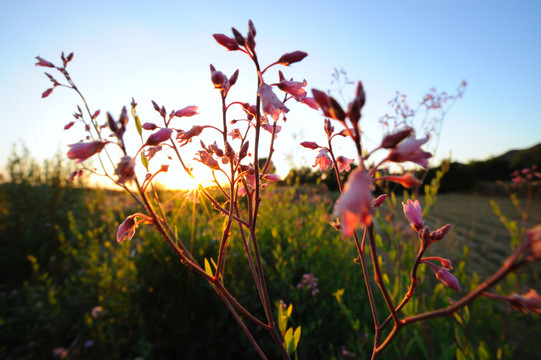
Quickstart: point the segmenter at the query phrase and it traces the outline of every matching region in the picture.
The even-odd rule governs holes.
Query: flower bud
[[[238,44],[238,45],[243,46],[245,45],[245,40],[243,36],[236,28],[232,27],[232,31],[235,39]]]
[[[156,126],[155,124],[146,122],[142,126],[143,129],[151,131],[156,129],[157,128],[157,124]]]
[[[332,135],[334,131],[334,127],[331,123],[329,119],[325,119],[324,122],[324,130],[328,137],[332,136]]]
[[[213,36],[217,42],[221,45],[225,47],[230,51],[240,50],[237,41],[223,34],[213,34]]]
[[[387,194],[383,194],[379,196],[375,199],[373,203],[374,208],[379,207],[384,203],[387,197]]]
[[[180,110],[177,110],[174,114],[174,116],[179,117],[190,117],[198,114],[197,109],[198,111],[198,106],[188,106]]]
[[[67,154],[68,158],[81,162],[100,152],[103,148],[108,142],[96,140],[91,142],[82,142],[69,145],[70,149]]]
[[[54,64],[41,58],[42,57],[38,56],[35,58],[39,61],[34,65],[38,66],[54,68],[55,67]]]
[[[121,160],[118,164],[115,170],[115,173],[118,177],[117,183],[124,184],[133,180],[135,176],[135,161],[129,156],[123,156]]]
[[[173,130],[169,128],[163,128],[149,136],[145,144],[145,146],[155,146],[160,144],[161,143],[170,139],[172,134]]]
[[[294,51],[294,52],[283,54],[277,62],[282,65],[288,66],[293,63],[299,62],[305,58],[308,54],[304,52],[300,51]]]
[[[316,149],[321,147],[317,144],[318,143],[307,141],[303,141],[305,142],[301,142],[300,145],[306,148],[312,149]]]
[[[239,161],[243,159],[247,155],[249,147],[249,141],[246,141],[241,148],[239,152]]]

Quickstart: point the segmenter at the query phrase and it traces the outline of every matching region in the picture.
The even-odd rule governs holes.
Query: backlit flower
[[[276,121],[279,117],[282,112],[286,113],[288,110],[284,105],[277,97],[274,93],[271,86],[264,83],[259,86],[259,94],[261,98],[262,104],[262,109],[265,116],[269,115]]]
[[[124,156],[118,164],[115,170],[115,174],[118,178],[117,182],[123,184],[127,182],[131,182],[135,176],[135,161],[129,156]]]
[[[366,170],[357,167],[350,175],[345,185],[344,190],[338,199],[335,206],[333,215],[341,218],[341,228],[345,236],[351,236],[359,223],[367,227],[372,223],[373,211],[373,199],[371,191],[372,180]]]
[[[189,106],[179,110],[177,110],[174,115],[174,116],[179,117],[190,117],[198,114],[197,109],[198,111],[198,107],[196,106]]]
[[[421,166],[425,168],[428,166],[428,159],[432,156],[430,153],[423,151],[420,147],[429,140],[428,134],[425,139],[417,139],[411,138],[404,141],[399,144],[393,149],[392,149],[387,158],[390,161],[399,163],[404,162],[410,161],[416,163]]]
[[[541,224],[538,225],[526,231],[526,237],[530,247],[530,249],[533,255],[534,259],[540,260],[541,258]]]
[[[169,128],[161,128],[161,129],[154,133],[149,136],[145,144],[145,145],[154,146],[158,145],[161,143],[170,139],[172,134],[173,130]]]
[[[301,101],[302,98],[306,97],[307,92],[302,88],[307,86],[307,83],[305,79],[302,83],[300,82],[283,80],[277,84],[278,88],[294,97],[297,101]]]
[[[423,220],[421,216],[422,213],[420,205],[418,200],[412,201],[408,198],[407,205],[402,202],[403,209],[404,213],[409,220],[410,221],[410,225],[414,231],[418,232],[423,228],[424,224]]]
[[[444,285],[460,293],[461,289],[457,278],[453,275],[446,269],[445,268],[434,265],[429,262],[424,262],[429,265],[433,268],[436,278],[440,280]]]
[[[516,294],[512,294],[509,298],[509,302],[515,307],[521,310],[526,313],[529,311],[536,313],[541,314],[541,297],[534,289],[530,289],[526,294],[520,295]]]
[[[39,61],[34,65],[38,66],[54,68],[55,67],[54,64],[41,58],[42,57],[38,56],[35,58]]]
[[[103,148],[108,142],[104,141],[97,140],[90,142],[81,142],[69,145],[69,150],[67,154],[68,158],[74,160],[81,162],[100,152]]]
[[[351,170],[350,165],[352,162],[353,164],[354,159],[350,159],[343,156],[338,156],[336,159],[336,160],[338,167],[339,172],[345,171],[349,172]]]
[[[118,227],[117,234],[117,242],[122,242],[125,240],[131,240],[133,237],[135,233],[136,227],[137,229],[137,224],[135,220],[136,215],[135,214],[127,217],[122,224]]]
[[[328,151],[326,148],[321,148],[323,149],[320,149],[318,154],[316,157],[315,163],[313,167],[319,166],[320,171],[324,171],[327,167],[331,167],[333,164]]]

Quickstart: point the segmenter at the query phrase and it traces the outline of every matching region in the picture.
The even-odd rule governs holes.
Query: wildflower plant
[[[422,149],[431,137],[427,134],[418,137],[410,120],[414,114],[399,94],[392,103],[397,115],[383,118],[390,130],[375,149],[365,149],[362,133],[362,110],[366,102],[366,92],[361,82],[357,83],[354,97],[345,108],[327,92],[314,89],[308,94],[306,81],[288,80],[282,71],[306,58],[307,53],[300,51],[286,52],[269,65],[260,64],[256,47],[256,28],[250,20],[246,35],[232,27],[232,36],[213,34],[214,39],[229,51],[241,53],[249,58],[254,66],[253,82],[258,86],[252,99],[231,99],[230,93],[240,76],[238,69],[230,77],[210,64],[210,80],[219,95],[222,111],[221,126],[195,125],[190,128],[181,128],[177,119],[198,116],[198,106],[190,105],[170,111],[153,100],[152,105],[157,114],[157,122],[142,122],[137,113],[137,103],[133,99],[130,112],[125,106],[116,120],[109,112],[104,120],[99,110],[93,112],[66,69],[74,54],[61,55],[62,64],[58,66],[39,57],[36,65],[57,70],[64,78],[63,83],[46,73],[53,86],[41,95],[46,98],[58,87],[66,87],[76,92],[83,102],[84,111],[78,106],[73,121],[66,125],[65,130],[81,123],[87,135],[84,140],[69,146],[68,157],[81,164],[81,168],[72,174],[72,179],[86,172],[99,173],[86,163],[88,159],[97,158],[101,168],[99,172],[123,189],[139,204],[141,210],[128,216],[118,227],[116,238],[119,243],[131,240],[140,226],[151,226],[159,233],[180,261],[210,285],[230,312],[261,358],[268,358],[255,336],[254,326],[263,329],[271,337],[282,358],[287,359],[295,352],[301,338],[301,326],[287,328],[287,320],[291,317],[292,307],[279,304],[277,317],[267,289],[265,269],[258,237],[258,216],[262,203],[261,192],[279,176],[269,173],[274,152],[274,142],[286,120],[289,103],[296,102],[320,111],[324,115],[323,130],[327,137],[327,143],[321,145],[308,139],[299,145],[316,152],[314,166],[322,170],[332,166],[336,174],[341,194],[335,204],[333,226],[345,236],[352,238],[357,250],[357,261],[361,266],[361,275],[365,285],[374,327],[372,359],[382,353],[400,331],[412,324],[452,314],[482,295],[506,301],[519,310],[539,313],[541,299],[536,291],[506,296],[486,293],[496,284],[512,272],[532,261],[540,260],[540,225],[526,232],[520,244],[495,273],[470,293],[462,293],[460,283],[453,274],[451,261],[443,257],[424,255],[433,243],[445,240],[451,224],[433,230],[425,224],[419,200],[409,200],[403,204],[403,211],[412,231],[419,238],[416,256],[409,271],[409,284],[399,300],[392,297],[384,280],[385,274],[376,240],[374,221],[378,207],[384,204],[389,194],[375,195],[376,187],[391,181],[409,189],[417,189],[423,182],[411,171],[389,175],[386,165],[410,163],[426,169],[433,154]],[[178,237],[174,225],[168,217],[153,183],[160,174],[167,171],[174,162],[193,178],[192,159],[208,167],[213,177],[214,192],[199,184],[196,189],[183,195],[195,203],[199,197],[205,197],[224,218],[217,255],[199,261],[185,240]],[[239,232],[245,254],[246,265],[250,270],[260,303],[260,309],[248,309],[229,289],[223,278],[233,229]],[[401,311],[416,294],[418,268],[428,266],[441,283],[455,292],[457,298],[444,308],[406,315]],[[441,110],[446,102],[461,97],[466,84],[462,83],[455,97],[431,91],[421,103],[425,110]],[[308,272],[297,285],[298,291],[307,290],[315,297],[318,293],[318,278]],[[131,114],[141,146],[133,153],[125,144]],[[335,139],[353,142],[355,150],[353,154],[336,154],[332,146]],[[154,167],[155,155],[166,150],[173,155],[172,162]],[[220,140],[208,145],[202,140],[209,133],[215,133]],[[246,115],[241,119],[231,119],[230,112],[234,107],[239,109]],[[200,147],[194,154],[187,151],[186,145],[198,141]],[[383,298],[387,317],[381,317],[383,310],[378,307],[377,297]],[[262,148],[262,137],[270,138],[270,148]],[[348,181],[342,184],[341,172],[349,172]],[[136,170],[139,166],[145,169],[145,176],[139,176]],[[374,280],[370,278],[369,265],[373,268]],[[375,153],[383,154],[374,162]],[[116,161],[113,153],[121,153]]]

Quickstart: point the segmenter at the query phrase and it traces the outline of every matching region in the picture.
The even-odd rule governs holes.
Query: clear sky
[[[248,19],[252,19],[257,29],[257,46],[262,63],[270,63],[286,52],[302,50],[310,54],[304,61],[284,70],[285,76],[308,80],[308,88],[331,89],[331,75],[335,67],[346,69],[350,80],[363,80],[367,96],[367,104],[363,112],[363,128],[371,139],[379,139],[382,133],[377,119],[390,110],[386,103],[399,91],[406,94],[413,105],[431,87],[452,92],[463,79],[469,81],[466,93],[445,118],[437,158],[451,155],[453,160],[465,162],[497,155],[514,148],[525,148],[541,142],[541,117],[539,109],[541,94],[541,2],[535,1],[264,1],[241,2],[237,1],[23,1],[0,2],[0,164],[2,168],[14,144],[24,143],[38,159],[51,158],[58,151],[67,152],[66,145],[80,140],[81,132],[63,130],[80,101],[66,89],[57,89],[48,99],[41,99],[41,94],[50,84],[43,74],[44,68],[35,67],[35,55],[58,63],[61,51],[76,53],[69,70],[94,110],[110,111],[117,116],[122,106],[129,105],[132,95],[140,105],[138,109],[143,121],[159,121],[149,101],[154,100],[171,110],[194,104],[200,106],[200,116],[186,120],[186,130],[194,124],[218,123],[219,98],[209,79],[209,62],[228,75],[240,67],[239,90],[231,95],[250,102],[241,96],[256,86],[251,64],[240,53],[229,53],[212,39],[213,32],[229,34],[232,25],[245,34]],[[322,140],[322,117],[314,111],[294,106],[276,146],[275,161],[283,174],[288,163],[311,164],[314,153],[296,146],[302,140]],[[345,95],[353,94],[354,88],[347,88]]]

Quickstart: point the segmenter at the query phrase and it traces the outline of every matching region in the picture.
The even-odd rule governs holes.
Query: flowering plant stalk
[[[525,295],[514,295],[509,298],[486,292],[508,274],[529,262],[540,259],[540,226],[528,231],[520,246],[504,263],[501,268],[477,288],[444,308],[405,317],[400,311],[415,295],[418,268],[425,265],[433,269],[436,278],[452,290],[462,291],[458,281],[451,273],[451,261],[438,256],[424,256],[431,244],[446,238],[450,225],[431,231],[424,223],[418,200],[403,203],[404,213],[420,240],[417,255],[410,270],[410,285],[398,303],[391,297],[383,279],[384,273],[375,239],[374,218],[376,209],[386,201],[386,193],[374,199],[375,186],[384,182],[395,182],[407,188],[417,189],[422,183],[411,171],[397,175],[384,172],[385,165],[410,162],[426,169],[432,155],[420,148],[429,141],[429,136],[417,138],[413,127],[403,126],[386,135],[374,150],[367,152],[362,142],[361,113],[367,99],[361,81],[357,84],[355,96],[345,111],[335,98],[314,88],[309,98],[305,81],[288,80],[279,69],[276,82],[269,81],[270,70],[278,66],[287,67],[304,59],[308,55],[301,51],[287,52],[266,67],[260,64],[256,47],[256,28],[250,20],[246,36],[232,27],[232,36],[214,33],[214,39],[229,51],[240,52],[249,58],[254,66],[257,90],[250,102],[230,100],[229,93],[239,78],[239,69],[229,77],[210,64],[210,80],[219,95],[222,110],[221,127],[209,125],[195,125],[188,129],[179,128],[179,118],[190,118],[198,115],[198,106],[188,106],[168,112],[164,106],[152,101],[153,107],[158,114],[159,123],[141,122],[136,110],[137,103],[132,100],[130,112],[142,144],[135,152],[129,151],[124,138],[129,120],[128,110],[124,106],[117,120],[108,112],[105,122],[99,123],[100,110],[92,111],[66,69],[74,54],[61,55],[62,65],[58,66],[39,57],[36,65],[57,70],[66,80],[62,83],[46,73],[53,85],[41,95],[48,97],[56,87],[66,87],[76,92],[83,101],[85,112],[78,105],[74,121],[65,125],[66,130],[80,123],[87,135],[85,140],[69,146],[68,157],[80,163],[82,167],[71,175],[72,180],[86,171],[105,176],[126,191],[141,206],[141,211],[129,215],[118,227],[116,238],[119,243],[132,239],[140,225],[152,226],[161,236],[182,263],[210,284],[223,302],[262,359],[268,359],[254,335],[254,326],[265,330],[274,342],[282,358],[287,359],[296,351],[301,335],[301,327],[287,329],[287,320],[291,314],[291,307],[279,306],[276,321],[268,292],[257,230],[262,190],[280,177],[270,173],[275,138],[286,120],[287,102],[295,101],[323,112],[327,144],[323,146],[311,141],[301,142],[303,147],[318,151],[315,165],[322,170],[330,166],[335,170],[341,194],[334,207],[335,227],[346,237],[352,237],[356,246],[375,328],[372,357],[376,358],[402,329],[413,323],[451,314],[483,295],[493,298],[503,298],[519,309],[540,312],[541,299],[533,289]],[[200,184],[185,196],[195,203],[200,195],[205,197],[224,218],[217,259],[200,263],[183,240],[179,238],[161,206],[160,198],[154,188],[154,180],[169,169],[169,163],[153,167],[156,154],[167,151],[188,175],[195,179],[194,171],[183,147],[199,138],[201,146],[193,158],[210,169],[215,187],[226,202],[221,203],[213,193]],[[231,293],[223,279],[231,233],[234,228],[238,230],[260,302],[261,309],[248,309]],[[353,141],[358,167],[351,170],[354,159],[336,155],[331,142],[338,137]],[[424,98],[426,109],[438,109],[446,98],[433,95]],[[384,300],[389,315],[384,319],[379,317],[376,298],[378,293]],[[301,286],[308,286],[317,295],[317,278],[306,275]],[[202,141],[202,133],[214,133],[219,139],[210,145]],[[396,108],[404,120],[412,115],[397,99]],[[238,108],[245,114],[244,118],[231,120],[230,113],[231,108]],[[100,172],[92,168],[85,161],[97,157],[101,167]],[[135,163],[140,163],[147,173],[143,176],[138,176]],[[271,138],[268,150],[261,147],[263,137]],[[342,171],[350,172],[347,182],[343,185],[340,175]],[[374,163],[370,163],[376,152],[386,153]],[[376,290],[369,275],[370,262],[373,268]],[[114,161],[115,152],[121,155],[118,162]],[[359,227],[363,229],[361,238],[357,232]],[[343,128],[335,132],[335,124]],[[262,310],[264,316],[257,315]]]

